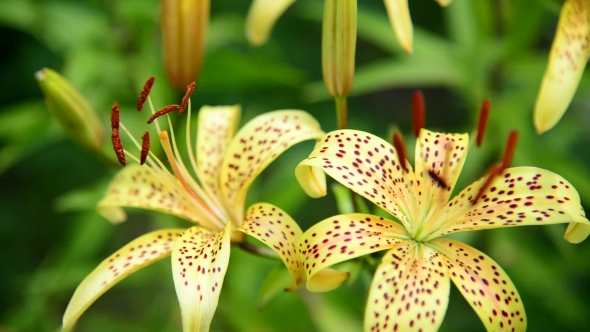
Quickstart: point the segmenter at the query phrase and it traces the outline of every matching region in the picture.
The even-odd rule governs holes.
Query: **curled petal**
[[[424,212],[424,216],[419,217],[419,220],[423,220],[429,214],[438,217],[436,213],[430,213],[434,210],[441,209],[447,202],[452,192],[461,171],[466,158],[468,148],[469,138],[467,134],[453,134],[432,132],[422,128],[416,144],[415,155],[415,172],[416,176],[420,181],[420,210]]]
[[[437,331],[443,320],[448,305],[450,286],[448,272],[441,255],[430,247],[412,242],[404,241],[387,252],[377,269],[371,285],[365,312],[365,331]]]
[[[191,198],[186,196],[185,192],[176,188],[175,183],[166,181],[167,175],[161,172],[147,166],[142,166],[134,164],[126,167],[119,171],[112,181],[106,194],[97,205],[97,211],[106,218],[113,222],[120,222],[124,220],[126,216],[120,207],[129,207],[153,210],[170,214],[195,222],[202,223],[207,219],[201,216],[198,209],[191,205]]]
[[[318,122],[307,112],[296,110],[281,110],[263,114],[256,117],[243,126],[232,140],[225,155],[220,172],[221,189],[225,205],[231,216],[232,221],[239,226],[243,220],[244,207],[247,190],[253,181],[270,163],[291,146],[305,140],[319,138],[323,133]]]
[[[303,189],[313,197],[317,197],[325,183],[319,175],[323,171],[348,188],[354,191],[389,212],[397,218],[409,229],[411,228],[410,211],[414,208],[416,185],[412,171],[408,167],[410,174],[403,170],[399,161],[399,155],[391,145],[379,137],[364,132],[353,130],[339,130],[327,134],[321,138],[308,158],[300,163],[296,170],[296,176]]]
[[[560,119],[569,105],[574,95],[590,55],[590,3],[586,0],[567,0],[563,5],[556,33],[551,50],[548,67],[545,72],[535,107],[534,116],[534,121],[537,132],[542,133],[552,128]]]
[[[306,283],[306,287],[309,291],[319,293],[331,291],[337,288],[345,281],[349,278],[350,274],[349,272],[343,272],[335,270],[330,268],[327,268],[319,271],[310,278]]]
[[[280,17],[296,0],[253,0],[246,19],[246,36],[251,45],[258,46],[265,44],[269,38],[273,28]]]
[[[295,221],[285,212],[279,208],[270,204],[264,203],[259,203],[250,207],[246,215],[244,222],[241,227],[236,230],[252,236],[256,238],[274,250],[281,258],[283,262],[287,267],[293,279],[294,283],[290,290],[297,289],[305,280],[305,273],[296,251],[296,244],[302,233],[301,229]]]
[[[399,224],[387,219],[365,214],[349,214],[335,216],[324,220],[318,223],[305,232],[298,242],[298,253],[305,269],[308,279],[312,278],[316,273],[334,264],[374,252],[391,248],[403,240],[408,238],[405,229]]]
[[[385,4],[391,24],[401,45],[407,53],[411,54],[413,51],[413,28],[408,5],[408,0],[384,0]]]
[[[441,253],[448,268],[449,274],[459,290],[478,315],[488,331],[525,331],[527,324],[524,308],[517,290],[508,276],[496,262],[483,253],[463,243],[451,240],[436,239],[430,242]]]
[[[63,318],[63,328],[67,329],[73,326],[78,319],[91,304],[99,297],[117,283],[131,274],[140,269],[170,255],[174,240],[178,238],[184,231],[183,229],[165,229],[148,233],[134,240],[106,259],[80,283],[68,305]]]
[[[227,223],[225,228],[216,234],[199,227],[192,227],[184,232],[180,238],[175,241],[172,254],[172,269],[175,287],[180,305],[184,332],[208,331],[217,306],[222,285],[229,261],[230,251],[230,239],[231,223]]]
[[[472,205],[472,201],[485,180],[481,179],[465,189],[454,198],[448,205],[441,219],[446,226],[441,228],[426,240],[447,234],[463,231],[529,225],[541,225],[561,223],[570,223],[569,233],[565,237],[571,242],[579,242],[586,238],[590,232],[590,223],[586,218],[580,203],[579,195],[570,183],[559,175],[546,170],[530,167],[517,167],[507,169],[495,179],[477,202]]]
[[[216,106],[218,107],[205,106],[201,107],[198,117],[197,146],[197,164],[203,180],[212,193],[221,200],[222,198],[220,190],[220,166],[228,146],[237,129],[241,113],[241,108],[238,104],[234,106]]]

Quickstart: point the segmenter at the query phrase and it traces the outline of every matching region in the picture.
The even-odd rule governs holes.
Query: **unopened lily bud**
[[[103,139],[103,130],[98,117],[95,111],[85,97],[66,79],[54,70],[45,68],[35,73],[35,77],[44,95],[47,107],[72,139],[80,146],[92,152],[97,152],[101,150]]]
[[[184,91],[190,83],[197,80],[199,74],[203,56],[205,37],[210,15],[210,0],[162,0],[162,34],[165,66],[170,82],[176,89]]]
[[[548,66],[544,75],[539,94],[537,98],[534,113],[534,123],[538,133],[542,133],[550,129],[559,121],[571,102],[579,83],[590,54],[590,0],[567,0],[563,5],[556,33],[551,50]]]
[[[250,44],[254,46],[259,46],[265,44],[269,38],[273,28],[280,17],[296,0],[253,0],[246,19],[246,36]]]
[[[350,93],[353,84],[355,64],[356,33],[357,29],[357,0],[326,0],[324,8],[322,39],[322,65],[324,81],[328,91],[333,97],[345,97]]]

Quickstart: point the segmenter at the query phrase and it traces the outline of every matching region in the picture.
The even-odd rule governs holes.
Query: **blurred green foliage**
[[[155,0],[4,0],[0,2],[1,79],[0,98],[0,226],[2,286],[0,301],[0,331],[57,331],[66,305],[78,283],[106,256],[135,237],[151,229],[188,223],[161,214],[138,211],[125,223],[114,227],[93,211],[114,171],[70,142],[45,107],[32,75],[44,66],[56,69],[83,91],[107,126],[111,102],[117,100],[122,106],[122,117],[129,127],[140,128],[138,115],[131,111],[143,81],[152,74],[158,78],[151,97],[160,106],[178,98],[166,82],[162,62],[159,35],[159,2]],[[590,154],[586,148],[590,142],[590,118],[585,111],[590,103],[590,74],[584,77],[569,111],[557,127],[539,138],[532,127],[532,110],[558,17],[560,0],[456,0],[444,10],[430,0],[411,0],[410,5],[415,27],[415,50],[412,56],[405,55],[395,40],[381,1],[359,1],[357,74],[349,105],[350,127],[385,136],[393,125],[410,134],[410,103],[412,89],[422,88],[426,94],[428,128],[447,131],[472,131],[481,99],[491,98],[493,109],[484,148],[472,151],[459,182],[459,189],[479,177],[499,155],[509,131],[516,128],[522,133],[514,164],[543,167],[561,174],[576,186],[586,207],[590,209]],[[247,44],[243,30],[248,1],[213,0],[206,58],[193,105],[242,104],[244,111],[242,123],[260,113],[281,108],[302,108],[318,118],[326,131],[336,129],[333,104],[323,86],[320,57],[322,0],[299,0],[279,22],[268,45],[254,49]],[[526,306],[530,331],[585,331],[590,321],[590,242],[572,246],[562,239],[564,225],[463,233],[462,239],[495,258],[513,279]],[[371,260],[349,266],[357,271],[354,282],[328,294],[275,292],[281,284],[279,263],[234,249],[212,329],[216,331],[360,331],[371,273]],[[130,276],[99,299],[79,321],[78,331],[180,331],[180,317],[168,259]],[[308,154],[314,143],[308,141],[291,149],[266,170],[250,191],[249,201],[268,201],[286,210],[305,228],[338,212],[334,196],[311,201],[294,180],[293,167]],[[483,325],[455,288],[441,331],[483,331]],[[413,146],[412,137],[406,136],[407,144]]]

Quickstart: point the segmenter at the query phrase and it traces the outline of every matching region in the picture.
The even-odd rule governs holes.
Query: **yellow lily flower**
[[[467,134],[436,133],[421,128],[415,150],[415,170],[411,166],[400,148],[396,149],[383,139],[361,131],[341,130],[326,134],[317,144],[308,158],[300,163],[296,171],[299,182],[311,197],[325,195],[325,174],[392,214],[391,219],[360,213],[340,215],[323,220],[306,231],[299,241],[298,253],[309,277],[334,264],[382,250],[387,250],[373,278],[365,312],[364,331],[436,331],[443,320],[449,300],[450,280],[454,283],[478,315],[488,331],[525,331],[527,323],[523,304],[513,283],[499,265],[482,252],[461,242],[439,237],[458,232],[516,226],[570,223],[565,236],[568,241],[575,243],[583,241],[590,232],[590,223],[585,217],[577,191],[562,177],[546,170],[530,167],[506,168],[515,146],[515,140],[511,140],[503,163],[494,167],[490,175],[475,182],[449,201],[467,154],[469,138]]]
[[[246,36],[252,46],[259,46],[265,44],[268,40],[273,28],[280,17],[296,0],[253,0],[252,4],[248,13],[246,21]],[[408,0],[384,0],[385,5],[393,29],[399,42],[406,52],[411,54],[413,51],[413,28],[408,5]],[[452,0],[435,0],[442,6],[448,6]]]
[[[251,120],[236,133],[241,111],[239,106],[202,107],[199,113],[198,130],[196,140],[196,158],[191,143],[189,90],[181,106],[175,105],[167,106],[157,112],[153,109],[149,123],[154,120],[159,138],[171,167],[171,171],[153,154],[149,152],[149,133],[144,134],[141,145],[119,119],[119,108],[115,102],[112,115],[113,143],[120,161],[124,162],[126,156],[138,162],[124,168],[115,176],[106,194],[97,207],[97,211],[113,222],[122,222],[126,217],[121,207],[143,208],[171,214],[197,224],[187,229],[166,229],[150,232],[132,241],[101,263],[77,288],[66,310],[63,320],[63,328],[69,328],[98,297],[130,274],[165,257],[171,256],[174,283],[180,304],[184,331],[207,331],[214,315],[229,260],[231,242],[244,241],[244,233],[254,237],[271,247],[287,266],[293,278],[293,290],[305,281],[305,275],[295,252],[295,244],[302,231],[294,220],[278,207],[265,203],[253,204],[244,217],[244,207],[247,190],[253,181],[274,159],[291,146],[299,142],[320,137],[323,133],[317,121],[308,113],[298,110],[280,110],[260,115]],[[184,163],[175,141],[173,127],[169,128],[170,134],[160,126],[156,117],[170,110],[182,110],[188,103],[188,116],[186,130],[186,141],[190,166]],[[123,148],[119,134],[119,128],[127,133],[142,154],[139,158]],[[142,108],[153,83],[151,78],[142,92],[137,109]],[[189,167],[195,176],[190,175]]]
[[[590,3],[586,0],[568,0],[563,4],[556,33],[552,46],[548,65],[544,75],[536,102],[534,113],[534,123],[538,133],[544,133],[556,125],[567,109],[576,91],[590,54]]]

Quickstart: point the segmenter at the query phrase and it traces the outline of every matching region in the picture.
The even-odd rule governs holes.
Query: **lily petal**
[[[192,227],[185,231],[180,238],[175,241],[172,254],[172,269],[176,292],[180,303],[183,326],[183,331],[187,332],[208,331],[217,306],[222,285],[229,261],[230,251],[230,239],[231,223],[228,222],[223,230],[215,234],[199,226]]]
[[[467,134],[453,134],[432,132],[422,128],[416,144],[415,155],[415,174],[420,183],[420,204],[425,208],[421,208],[425,214],[418,220],[423,220],[430,214],[437,218],[439,217],[436,213],[432,214],[431,213],[443,207],[447,203],[461,171],[466,158],[468,148],[469,138]]]
[[[114,222],[119,222],[125,220],[125,214],[119,207],[131,207],[158,211],[177,216],[184,219],[198,223],[202,223],[207,219],[198,214],[199,210],[188,204],[191,204],[191,198],[186,196],[185,192],[176,188],[174,182],[165,182],[167,175],[148,166],[142,166],[134,164],[125,167],[114,177],[105,195],[97,206],[97,211],[106,218]]]
[[[184,231],[184,229],[163,229],[146,234],[135,239],[105,260],[80,283],[70,301],[63,317],[63,328],[67,329],[73,326],[79,318],[94,301],[118,282],[135,272],[157,261],[170,255],[173,243]]]
[[[367,307],[365,311],[364,331],[437,331],[443,320],[448,305],[450,286],[450,281],[444,261],[440,254],[428,246],[404,241],[386,253],[373,278],[367,302]]]
[[[590,223],[586,218],[577,192],[569,182],[560,176],[549,171],[532,167],[516,167],[507,169],[493,180],[490,186],[476,203],[472,205],[472,201],[477,194],[485,179],[481,179],[465,189],[460,193],[447,205],[447,209],[441,218],[446,226],[441,228],[438,232],[434,232],[426,240],[447,234],[464,231],[528,225],[541,225],[562,223],[581,224],[576,230],[570,230],[575,234],[575,239],[581,241],[587,237],[590,232]]]
[[[254,46],[259,46],[265,44],[268,40],[273,29],[276,23],[281,16],[296,0],[253,0],[246,19],[246,36],[250,44]]]
[[[305,273],[296,251],[296,245],[297,241],[303,233],[297,223],[285,212],[276,206],[266,203],[259,203],[250,207],[245,218],[244,222],[241,227],[235,229],[256,238],[274,250],[281,258],[283,262],[287,267],[293,279],[294,284],[289,290],[296,290],[305,280]]]
[[[347,214],[332,217],[319,222],[306,231],[300,239],[298,245],[298,253],[306,271],[308,279],[312,278],[316,273],[334,264],[371,253],[394,247],[403,240],[408,239],[407,233],[403,227],[394,221],[366,214]]]
[[[562,117],[569,105],[574,95],[590,55],[590,3],[586,0],[567,0],[563,5],[556,33],[551,50],[548,66],[545,72],[535,107],[534,116],[534,123],[538,133],[542,133],[552,128]]]
[[[331,291],[337,288],[345,281],[350,277],[350,273],[338,271],[330,268],[326,268],[319,271],[307,280],[306,284],[306,288],[311,292],[321,293]]]
[[[483,253],[461,242],[450,240],[437,239],[429,242],[442,253],[451,278],[459,290],[478,315],[488,331],[526,331],[527,322],[524,307],[517,290],[508,276],[496,262]]]
[[[408,5],[408,0],[384,0],[390,22],[396,34],[398,40],[406,52],[410,54],[413,53],[413,28]]]
[[[244,207],[247,190],[258,174],[262,172],[270,163],[291,146],[305,140],[319,138],[323,133],[318,122],[307,112],[296,110],[282,110],[265,113],[256,117],[243,126],[236,135],[228,148],[222,164],[220,173],[222,193],[225,199],[224,203],[231,216],[232,221],[239,226],[243,220]]]
[[[364,132],[353,130],[339,130],[327,134],[318,142],[309,157],[298,165],[296,172],[297,178],[303,189],[311,196],[317,197],[318,191],[314,189],[325,185],[317,184],[318,180],[323,180],[318,175],[322,170],[343,185],[361,195],[398,218],[407,228],[411,229],[409,217],[414,205],[415,180],[411,170],[408,166],[408,174],[402,169],[397,152],[390,144],[378,137]]]
[[[220,106],[214,107],[208,106],[204,106],[199,110],[197,140],[197,162],[199,171],[204,182],[212,193],[220,200],[222,200],[219,176],[220,171],[219,164],[220,166],[228,146],[237,129],[241,113],[241,107],[237,105],[235,106]]]

